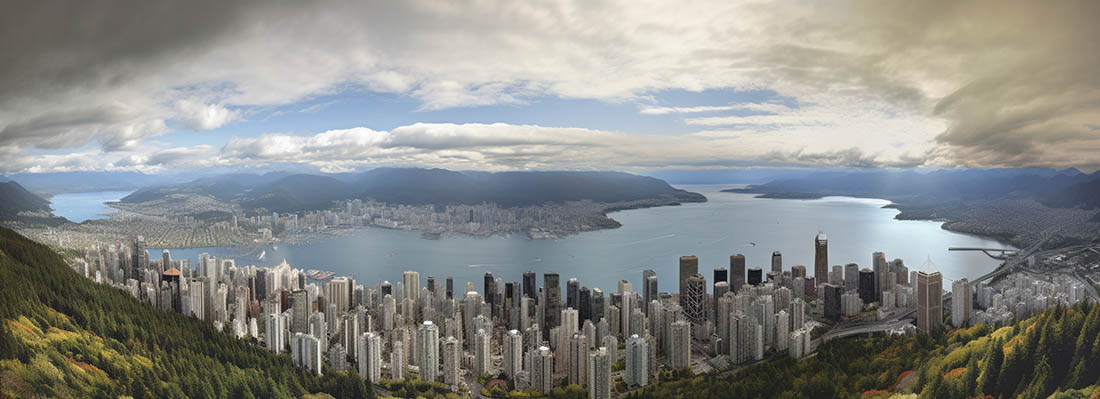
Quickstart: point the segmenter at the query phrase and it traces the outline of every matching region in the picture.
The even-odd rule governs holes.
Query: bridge
[[[1005,260],[1016,255],[1020,252],[1018,250],[999,248],[988,248],[966,247],[949,247],[948,251],[980,251],[992,258],[1000,260]]]

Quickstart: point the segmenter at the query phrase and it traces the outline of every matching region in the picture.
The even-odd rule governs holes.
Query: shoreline
[[[899,212],[893,218],[899,221],[921,221],[938,222],[943,230],[998,242],[1016,249],[1026,248],[1030,243],[1018,241],[1015,234],[1008,232],[996,232],[984,233],[975,229],[973,230],[959,225],[967,222],[946,217],[924,217],[913,214],[919,211],[909,206],[891,199],[878,197],[835,193],[830,194],[810,193],[760,193],[746,187],[719,190],[724,193],[748,194],[761,199],[812,200],[817,200],[829,197],[841,197],[880,200],[890,202],[880,208],[887,209],[894,209]]]

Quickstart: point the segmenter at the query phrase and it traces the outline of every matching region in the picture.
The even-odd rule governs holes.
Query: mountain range
[[[263,209],[279,212],[289,212],[330,207],[334,201],[350,199],[374,200],[393,204],[467,204],[494,203],[503,207],[527,206],[555,202],[586,200],[598,202],[618,202],[656,199],[677,202],[701,202],[707,200],[702,195],[675,188],[660,179],[617,172],[480,172],[409,168],[380,168],[357,174],[331,175],[270,173],[261,175],[249,174],[231,174],[199,179],[183,184],[152,187],[140,190],[122,199],[126,204],[165,198],[174,194],[196,194],[210,196],[220,201],[235,202],[247,209]]]
[[[777,179],[767,183],[726,190],[733,192],[755,193],[774,198],[811,198],[835,195],[883,198],[910,203],[939,203],[955,201],[1014,198],[1030,198],[1052,207],[1079,207],[1085,209],[1093,209],[1100,206],[1100,173],[1084,174],[1074,169],[1058,170],[1032,168],[1028,169],[952,169],[923,172],[908,170],[879,170],[809,173],[796,177]]]

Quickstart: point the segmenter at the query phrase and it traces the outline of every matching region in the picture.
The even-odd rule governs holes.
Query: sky
[[[185,2],[16,0],[0,16],[0,173],[79,171],[137,171],[147,173],[222,170],[258,170],[287,166],[332,173],[391,166],[439,167],[464,170],[599,170],[712,169],[758,167],[1074,167],[1088,171],[1100,169],[1100,1],[840,1],[832,2],[706,1],[232,1],[201,0]]]

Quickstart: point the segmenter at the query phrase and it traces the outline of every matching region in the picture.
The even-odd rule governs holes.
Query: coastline
[[[1100,235],[1100,212],[1086,210],[1048,207],[1030,199],[1011,198],[988,200],[960,200],[936,202],[913,197],[897,198],[872,196],[840,192],[812,193],[784,192],[761,192],[749,187],[725,189],[721,192],[749,194],[756,198],[775,199],[813,200],[833,196],[838,196],[889,201],[883,208],[896,209],[899,213],[893,217],[897,220],[930,221],[941,223],[941,228],[948,231],[993,240],[1017,248],[1025,248],[1042,241],[1044,248],[1055,248],[1084,243]]]

